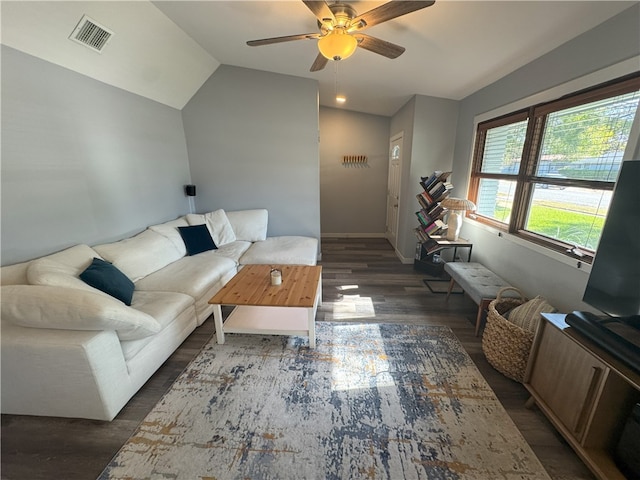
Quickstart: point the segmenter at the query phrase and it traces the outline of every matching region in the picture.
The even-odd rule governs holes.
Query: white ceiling
[[[339,92],[347,96],[346,109],[381,115],[393,115],[414,93],[459,100],[610,18],[638,2],[596,1],[472,1],[438,0],[433,6],[370,28],[366,33],[406,47],[405,54],[393,60],[359,49],[352,57],[338,63],[330,62],[323,71],[312,73],[309,69],[317,53],[316,40],[305,40],[258,47],[247,47],[246,40],[318,31],[315,17],[300,0],[226,1],[207,1],[59,2],[2,2],[2,43],[108,83],[180,109],[221,63],[319,80],[321,105],[335,106],[336,80]],[[84,13],[100,24],[116,32],[102,54],[97,54],[66,39]],[[350,3],[361,13],[385,2],[355,1]]]

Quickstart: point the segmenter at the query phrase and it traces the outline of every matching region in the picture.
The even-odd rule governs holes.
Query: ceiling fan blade
[[[326,21],[335,21],[335,18],[326,1],[322,0],[318,1],[308,0],[303,0],[303,3],[307,6],[320,22],[323,23]]]
[[[376,53],[391,59],[394,59],[401,55],[405,51],[404,47],[364,34],[359,33],[353,35],[358,41],[358,47],[365,49],[374,53]]]
[[[310,69],[311,73],[312,72],[318,71],[324,69],[328,62],[328,59],[321,54],[319,53],[315,60],[314,61]]]
[[[247,41],[247,45],[252,46],[257,46],[273,44],[304,39],[316,39],[322,36],[318,33],[308,33],[306,34],[302,34],[286,36],[269,38],[261,39],[257,40]]]
[[[351,25],[355,25],[360,29],[367,28],[407,14],[430,6],[434,4],[435,0],[419,1],[394,0],[366,12],[360,15],[351,21]]]

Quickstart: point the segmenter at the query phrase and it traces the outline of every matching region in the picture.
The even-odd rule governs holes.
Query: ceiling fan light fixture
[[[328,59],[333,60],[342,60],[351,56],[355,51],[358,45],[358,42],[356,38],[346,33],[341,29],[334,29],[328,34],[322,37],[318,41],[318,48],[321,54]]]

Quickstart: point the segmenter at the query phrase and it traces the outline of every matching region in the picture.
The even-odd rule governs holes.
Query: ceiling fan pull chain
[[[335,89],[335,99],[338,104],[342,104],[346,102],[346,98],[343,94],[339,94],[338,80],[338,62],[334,62],[334,67]]]

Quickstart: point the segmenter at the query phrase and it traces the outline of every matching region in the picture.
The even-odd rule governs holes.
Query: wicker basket
[[[486,326],[482,338],[482,349],[489,363],[497,370],[509,378],[522,383],[523,381],[534,334],[516,325],[503,317],[502,314],[527,301],[521,291],[513,287],[505,287],[498,292],[497,298],[489,304]],[[508,290],[515,290],[522,298],[502,298],[502,293]]]

